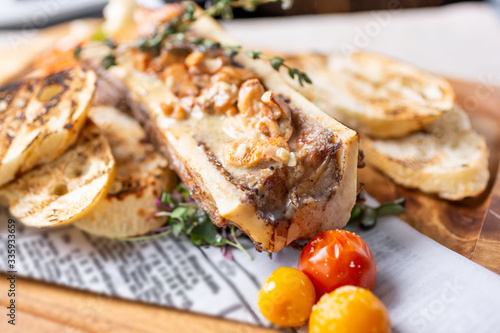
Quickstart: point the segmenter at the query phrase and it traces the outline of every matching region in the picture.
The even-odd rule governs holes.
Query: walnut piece
[[[195,95],[199,95],[199,90],[197,86],[191,81],[187,68],[184,64],[180,63],[176,63],[169,66],[163,71],[163,76],[164,74],[166,84],[176,96],[181,97]]]

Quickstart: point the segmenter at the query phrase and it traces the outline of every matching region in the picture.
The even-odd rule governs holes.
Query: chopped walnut
[[[189,112],[193,109],[194,105],[194,96],[188,96],[180,99],[174,99],[170,101],[165,103],[161,103],[160,106],[162,110],[165,115],[172,118],[176,120],[182,120],[186,118]]]
[[[264,104],[266,106],[262,108],[262,113],[264,117],[271,120],[273,122],[268,122],[268,124],[274,124],[269,128],[274,135],[278,135],[283,136],[287,141],[292,136],[293,132],[293,128],[291,118],[291,111],[287,103],[283,99],[273,92],[268,91],[262,95],[261,100]],[[274,126],[277,125],[277,128]]]
[[[149,53],[142,52],[138,50],[133,49],[132,52],[132,63],[135,69],[139,71],[144,72],[148,69],[153,58],[153,56]]]
[[[208,87],[211,83],[211,78],[210,74],[196,73],[190,72],[192,82],[200,89]]]
[[[190,68],[190,73],[195,74],[205,73],[212,74],[216,73],[220,69],[225,65],[229,63],[229,58],[223,55],[219,55],[215,57],[211,56],[205,52],[194,51],[186,57],[185,64]]]
[[[238,100],[237,105],[240,112],[243,116],[249,118],[254,116],[260,113],[262,107],[262,103],[260,99],[265,92],[264,88],[258,79],[252,79],[244,82],[241,86],[238,95]]]
[[[220,81],[225,82],[239,86],[244,82],[248,80],[256,78],[256,74],[244,68],[240,68],[229,66],[223,66],[212,76],[211,81],[216,82]]]
[[[173,118],[177,120],[181,120],[185,119],[188,113],[193,109],[195,100],[195,97],[191,96],[187,96],[180,99],[173,110],[172,117]]]
[[[191,67],[198,67],[202,62],[204,58],[204,54],[201,52],[195,51],[191,53],[186,57],[185,62],[186,66]]]
[[[270,158],[271,159],[283,165],[292,166],[296,166],[297,162],[297,161],[296,157],[294,153],[285,148],[279,148],[275,146],[270,146],[265,149],[264,154]]]
[[[252,121],[253,125],[264,135],[274,137],[283,136],[285,140],[289,140],[293,133],[293,128],[291,118],[291,112],[289,107],[282,98],[273,92],[266,92],[259,80],[255,79],[251,79],[243,83],[240,88],[238,96],[238,101],[237,106],[242,116]]]
[[[187,68],[183,63],[179,63],[168,66],[164,71],[163,74],[165,78],[166,85],[173,91],[176,96],[181,97],[192,95],[198,95],[199,91],[198,87],[192,82],[188,73]]]
[[[186,56],[181,52],[169,51],[165,49],[162,49],[160,54],[152,59],[149,65],[149,70],[156,73],[160,73],[166,69],[169,66],[176,64],[182,64]]]
[[[237,99],[238,93],[238,89],[235,85],[222,82],[217,82],[213,84],[203,89],[202,89],[201,93],[197,99],[197,104],[201,107],[203,111],[208,113],[225,114],[235,114],[237,111],[235,106]]]
[[[228,61],[227,57],[221,56],[214,57],[210,57],[206,54],[198,51],[194,51],[187,56],[185,62],[186,66],[188,66],[188,70],[192,81],[197,87],[202,88],[206,88],[211,84],[216,82],[211,79],[212,74],[216,72],[224,66]]]
[[[287,142],[281,137],[274,137],[272,138],[244,138],[227,142],[224,145],[224,160],[227,165],[248,168],[255,166],[263,162],[277,162],[283,165],[288,165],[293,153],[289,153],[289,148]]]

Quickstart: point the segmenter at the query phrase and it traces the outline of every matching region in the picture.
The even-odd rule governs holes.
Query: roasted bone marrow
[[[196,22],[191,30],[181,39],[174,35],[162,41],[162,45],[152,52],[133,45],[119,45],[116,49],[116,65],[109,68],[101,78],[126,93],[132,113],[143,125],[160,151],[164,153],[197,202],[218,226],[235,225],[249,235],[259,249],[274,252],[299,239],[311,238],[323,230],[341,228],[346,224],[355,201],[358,187],[356,173],[358,158],[358,134],[329,117],[284,83],[278,73],[273,72],[267,63],[253,60],[243,55],[229,56],[218,42],[236,44],[211,18],[203,17]],[[88,63],[92,63],[92,47],[85,54]],[[211,47],[199,42],[202,38],[212,41]]]

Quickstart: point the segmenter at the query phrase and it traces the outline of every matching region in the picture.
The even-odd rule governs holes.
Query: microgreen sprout
[[[222,253],[225,258],[232,259],[231,248],[236,248],[244,253],[252,260],[250,255],[239,241],[239,238],[246,237],[239,229],[234,226],[223,228],[215,226],[208,215],[199,207],[191,197],[189,191],[185,185],[182,183],[170,193],[166,191],[162,193],[161,197],[156,201],[158,211],[147,219],[167,216],[167,223],[163,226],[157,229],[151,230],[147,235],[129,238],[125,240],[143,240],[160,237],[168,234],[172,234],[177,237],[182,235],[186,237],[196,246],[202,246],[207,245],[220,247]]]

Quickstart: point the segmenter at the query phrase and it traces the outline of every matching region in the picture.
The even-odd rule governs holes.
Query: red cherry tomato
[[[316,290],[316,297],[319,299],[323,294],[331,292],[337,288],[346,285],[351,285],[373,290],[376,280],[377,268],[374,257],[366,243],[356,234],[343,230],[330,230],[322,233],[310,240],[301,253],[298,265],[298,269],[305,273],[312,281]]]

